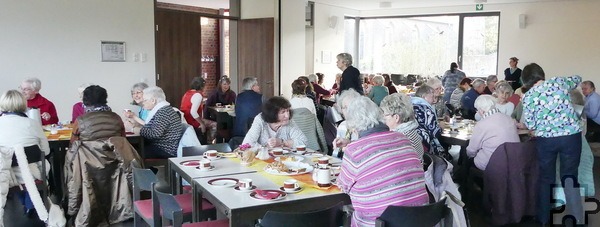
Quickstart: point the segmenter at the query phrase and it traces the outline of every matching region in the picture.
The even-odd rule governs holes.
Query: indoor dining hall
[[[592,45],[600,33],[599,1],[583,0],[379,0],[200,0],[42,1],[6,1],[0,8],[0,77],[0,227],[41,226],[135,226],[262,227],[477,226],[600,226],[600,94],[596,90],[600,45]]]

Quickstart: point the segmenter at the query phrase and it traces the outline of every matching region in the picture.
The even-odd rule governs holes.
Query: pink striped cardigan
[[[388,131],[371,134],[349,144],[345,150],[340,174],[337,179],[339,187],[350,196],[355,211],[352,218],[352,226],[375,226],[375,220],[389,205],[420,206],[428,203],[423,167],[415,150],[406,136],[398,132]]]

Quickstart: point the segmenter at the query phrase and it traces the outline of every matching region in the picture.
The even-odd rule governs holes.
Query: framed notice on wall
[[[101,41],[101,50],[102,62],[125,62],[125,42],[113,41]]]

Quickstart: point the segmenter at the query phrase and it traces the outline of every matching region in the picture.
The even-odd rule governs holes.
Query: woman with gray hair
[[[428,203],[428,195],[426,189],[422,164],[409,139],[400,132],[390,131],[386,125],[381,122],[381,111],[374,111],[378,106],[366,97],[362,96],[354,100],[345,114],[348,127],[359,135],[359,139],[350,143],[346,148],[341,167],[341,172],[337,180],[337,184],[342,191],[349,195],[355,210],[352,215],[351,226],[374,226],[376,218],[390,205],[401,206],[420,206]]]
[[[495,106],[499,111],[500,112],[507,115],[507,116],[511,116],[515,108],[515,106],[511,101],[510,103],[509,99],[513,94],[513,90],[511,86],[508,82],[504,81],[500,81],[495,85],[496,89],[495,88],[494,95],[497,97]]]
[[[475,126],[473,130],[472,136],[466,149],[468,157],[474,157],[474,163],[477,168],[484,171],[490,158],[497,147],[506,142],[520,142],[520,141],[515,122],[511,117],[500,112],[495,106],[495,98],[490,95],[480,95],[475,102],[475,107],[482,118]]]
[[[428,153],[434,154],[445,158],[448,160],[452,160],[450,155],[445,150],[438,139],[441,135],[442,131],[437,121],[437,116],[434,108],[431,104],[437,102],[438,96],[435,95],[435,90],[431,87],[427,85],[420,86],[415,93],[415,97],[411,98],[415,114],[415,118],[419,125],[418,131],[423,140],[423,142]]]
[[[313,87],[314,91],[316,95],[316,99],[318,103],[319,103],[322,97],[326,97],[335,94],[335,92],[332,92],[327,90],[321,86],[318,82],[318,77],[316,76],[319,75],[324,75],[321,73],[316,73],[318,74],[316,75],[314,74],[310,74],[308,77],[309,80]]]
[[[135,133],[139,133],[148,143],[145,147],[145,158],[167,158],[177,156],[177,150],[179,143],[184,131],[184,125],[181,123],[180,114],[175,111],[166,100],[165,94],[160,87],[152,86],[143,90],[143,108],[149,111],[145,124],[141,128],[134,126],[132,130]]]
[[[389,91],[387,87],[383,86],[385,81],[382,75],[377,75],[373,77],[372,81],[373,85],[368,95],[369,98],[379,106],[384,97],[388,96],[389,95]]]
[[[141,127],[145,122],[149,111],[142,107],[143,103],[143,90],[149,87],[147,84],[142,82],[140,82],[133,85],[131,89],[131,95],[133,99],[131,103],[132,105],[139,106],[140,108],[137,115],[129,109],[124,110],[125,121],[125,128],[131,128],[135,126]]]
[[[352,56],[347,53],[341,53],[336,56],[337,60],[336,64],[339,69],[343,71],[339,88],[339,92],[342,92],[351,88],[355,89],[360,95],[364,94],[362,84],[360,71],[356,68],[352,66]]]
[[[20,88],[21,92],[26,99],[28,108],[35,108],[39,109],[42,125],[57,124],[59,120],[56,109],[53,103],[49,100],[42,96],[39,92],[42,87],[41,81],[37,78],[28,78],[21,83]]]
[[[383,99],[380,105],[380,108],[383,113],[383,119],[386,125],[393,131],[399,132],[408,137],[413,147],[421,160],[424,153],[423,140],[418,131],[419,124],[416,121],[410,97],[403,93],[396,93],[388,96]]]

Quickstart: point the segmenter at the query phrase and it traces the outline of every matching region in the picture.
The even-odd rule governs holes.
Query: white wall
[[[306,75],[305,70],[306,52],[305,41],[306,43],[305,22],[305,5],[307,4],[307,0],[282,0],[281,3],[281,45],[281,79],[280,77],[281,89],[280,94],[285,97],[290,98],[292,93],[291,85],[293,81],[302,75]]]
[[[600,1],[551,1],[542,3],[502,4],[488,4],[484,6],[485,11],[492,11],[501,12],[500,21],[499,54],[498,73],[502,74],[504,69],[508,67],[508,58],[515,56],[520,59],[519,65],[521,68],[534,61],[544,68],[547,76],[569,75],[578,74],[586,80],[591,80],[600,85],[600,63],[600,25],[600,15],[597,11],[600,7]],[[383,10],[361,11],[361,15],[366,17],[375,16],[431,14],[475,12],[474,5],[453,7]],[[525,29],[519,29],[519,14],[527,14],[527,25]],[[333,34],[330,38],[337,39]]]
[[[359,12],[355,10],[318,3],[315,3],[314,28],[313,27],[314,41],[313,45],[314,47],[312,63],[314,64],[314,72],[321,72],[325,74],[324,83],[328,89],[334,82],[336,74],[341,72],[336,65],[336,55],[340,53],[344,52],[344,16],[355,16],[359,14]],[[323,63],[322,58],[322,51],[327,51],[331,53],[330,63]],[[337,17],[337,24],[334,29],[329,26],[329,18],[333,16]]]
[[[276,5],[276,0],[240,0],[241,4],[241,18],[244,19],[269,18],[274,18],[277,12]]]
[[[58,111],[60,121],[71,120],[72,105],[79,101],[77,87],[84,83],[95,83],[107,89],[109,97],[109,105],[119,114],[131,101],[130,88],[134,83],[142,81],[154,85],[155,66],[153,1],[126,0],[116,1],[95,0],[81,1],[53,1],[21,0],[19,1],[3,1],[0,11],[0,60],[1,64],[0,71],[0,93],[10,89],[17,89],[23,79],[27,77],[38,77],[42,82],[41,94],[53,101]],[[127,62],[101,62],[100,40],[109,41],[126,41]],[[133,62],[133,53],[147,53],[147,62]]]

